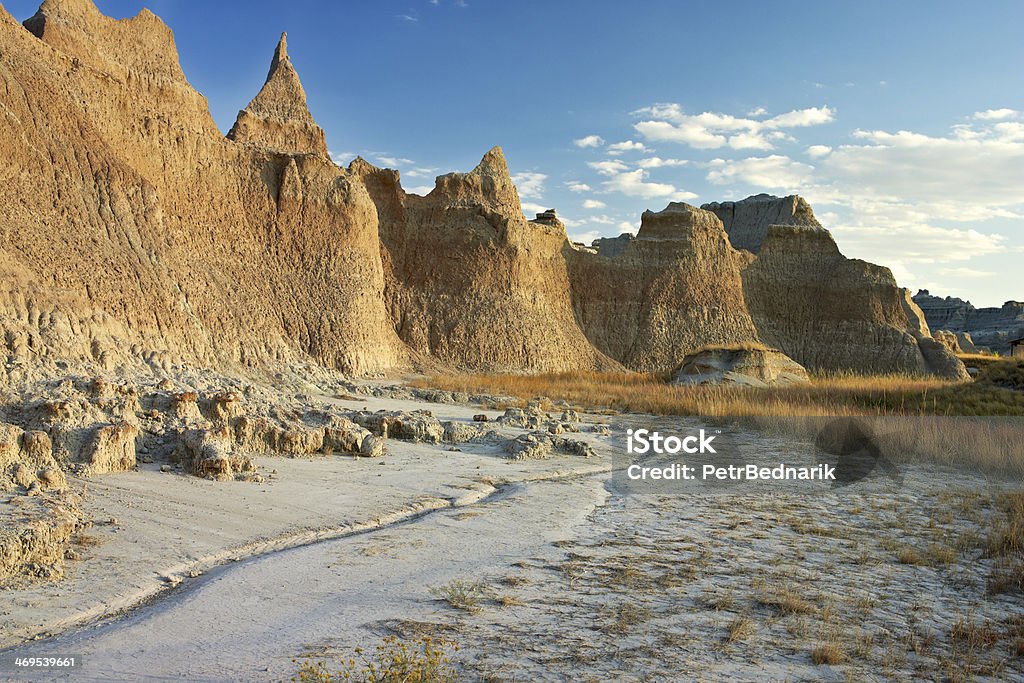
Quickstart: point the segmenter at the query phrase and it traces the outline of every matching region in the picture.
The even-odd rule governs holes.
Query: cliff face
[[[886,373],[937,374],[957,379],[967,378],[965,367],[950,352],[931,338],[918,315],[908,303],[905,290],[898,287],[890,271],[886,268],[842,256],[829,232],[816,226],[775,226],[769,228],[758,255],[743,272],[744,293],[755,325],[764,342],[782,351],[808,369],[822,371],[845,369]]]
[[[265,362],[310,360],[350,372],[373,372],[403,365],[406,353],[386,316],[375,207],[363,185],[322,157],[282,153],[225,139],[212,123],[204,101],[180,74],[171,31],[149,12],[119,22],[102,16],[88,0],[48,0],[24,28],[0,10],[0,72],[6,116],[0,117],[0,145],[5,153],[0,175],[10,194],[0,205],[3,337],[10,353],[25,360],[24,368],[38,368],[58,358],[114,369],[164,368],[184,362],[221,367],[255,366]]]
[[[428,197],[404,193],[398,174],[357,160],[346,170],[333,165],[283,38],[274,52],[266,82],[225,137],[215,128],[204,98],[190,86],[180,68],[171,31],[149,11],[121,21],[103,16],[89,0],[47,0],[23,28],[0,8],[0,178],[6,194],[0,208],[0,339],[5,348],[7,383],[84,368],[86,372],[159,373],[187,364],[227,371],[276,368],[287,363],[315,363],[356,375],[430,366],[521,372],[606,368],[669,369],[699,346],[765,340],[813,369],[927,371],[937,367],[924,353],[926,333],[911,320],[888,270],[843,258],[802,198],[760,198],[699,209],[679,203],[644,215],[639,236],[601,241],[597,250],[574,247],[554,213],[527,222],[501,150],[495,147],[472,172],[441,175]],[[774,222],[799,225],[803,228],[767,228]],[[759,254],[735,250],[729,240]]]
[[[757,336],[744,302],[740,268],[744,258],[730,246],[721,223],[713,213],[681,203],[671,203],[663,212],[644,212],[641,227],[636,239],[603,240],[597,255],[566,246],[565,251],[571,277],[573,307],[582,330],[597,348],[631,368],[642,370],[661,370],[678,365],[687,354],[704,345],[753,341]],[[606,242],[614,248],[605,250]]]
[[[921,290],[912,297],[924,313],[932,329],[968,334],[976,346],[985,347],[995,352],[1006,354],[1010,353],[1009,341],[1024,337],[1024,302],[1007,301],[1000,307],[975,308],[970,302],[954,297],[942,297],[931,295],[928,290]]]
[[[737,202],[707,203],[701,207],[716,214],[722,222],[734,248],[746,250],[755,253],[759,252],[771,225],[796,225],[812,228],[824,229],[815,217],[809,204],[801,197],[794,195],[781,198],[766,194],[759,194]]]
[[[363,178],[379,208],[381,219],[381,246],[387,266],[386,298],[395,330],[416,355],[460,368],[512,371],[555,371],[618,366],[590,344],[575,322],[569,296],[568,272],[560,251],[566,240],[564,226],[526,221],[501,148],[493,148],[471,173],[453,173],[437,178],[435,189],[425,197],[403,193],[397,172],[379,170],[360,160],[353,162],[352,171]]]

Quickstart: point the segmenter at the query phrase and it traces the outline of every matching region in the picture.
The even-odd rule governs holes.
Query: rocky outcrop
[[[687,355],[680,366],[673,372],[671,380],[672,384],[732,384],[754,387],[781,386],[810,382],[807,370],[777,350],[760,347],[709,347]]]
[[[53,457],[51,440],[45,431],[25,430],[15,425],[0,423],[0,493],[22,489],[29,490],[64,489],[67,484],[65,474]]]
[[[970,345],[977,349],[988,350],[1005,355],[1010,353],[1010,340],[1024,337],[1024,302],[1008,301],[999,307],[976,308],[968,301],[954,297],[942,297],[933,295],[927,290],[921,290],[912,298],[924,312],[930,326],[934,329],[942,329],[958,334],[964,333],[970,335]],[[968,345],[960,344],[966,351]]]
[[[282,34],[274,54],[265,84],[248,106],[240,111],[234,125],[227,135],[230,139],[240,142],[251,142],[266,148],[288,152],[310,153],[328,156],[328,151],[324,131],[316,123],[307,106],[306,94],[288,55],[286,34]]]
[[[605,354],[636,370],[665,370],[677,366],[688,353],[704,345],[756,341],[757,335],[744,301],[740,271],[745,259],[731,247],[721,223],[713,213],[682,203],[671,203],[662,212],[644,212],[638,236],[615,243],[624,247],[607,251],[603,240],[596,255],[567,247],[564,251],[569,266],[573,303],[578,323],[592,343]]]
[[[89,0],[47,0],[25,30],[0,9],[0,97],[6,114],[0,118],[0,146],[4,151],[3,177],[8,199],[0,204],[4,239],[0,247],[0,340],[20,363],[9,367],[7,381],[26,381],[32,373],[55,374],[57,362],[71,362],[89,371],[165,372],[182,363],[233,370],[307,361],[353,373],[378,372],[407,365],[408,357],[387,316],[376,208],[361,183],[317,153],[316,146],[278,143],[254,134],[243,144],[224,137],[215,127],[204,102],[180,72],[171,31],[149,12],[118,21],[102,16]],[[297,81],[290,86],[295,72],[281,46],[266,91],[254,101],[253,114],[283,117],[303,130],[310,121]],[[291,96],[295,107],[276,107]]]
[[[937,374],[954,379],[967,379],[966,369],[949,351],[930,338],[888,269],[841,255],[829,231],[814,225],[770,226],[758,255],[743,271],[744,294],[754,323],[763,342],[781,351],[811,371],[849,369],[861,372],[922,374]]]
[[[954,353],[962,353],[963,351],[960,346],[957,334],[946,330],[940,330],[935,332],[933,336],[935,340]]]
[[[823,229],[806,200],[796,195],[781,198],[766,194],[760,194],[735,202],[708,203],[700,207],[716,214],[722,222],[734,248],[747,250],[754,253],[758,253],[771,225],[795,225],[810,228]]]
[[[228,137],[217,131],[204,100],[181,73],[171,30],[148,11],[121,21],[103,16],[89,0],[47,0],[23,28],[0,8],[0,147],[6,200],[0,206],[0,342],[9,358],[1,378],[7,387],[67,374],[69,367],[88,374],[170,375],[186,367],[212,368],[232,374],[273,373],[296,366],[369,374],[435,367],[515,372],[563,371],[602,368],[670,369],[700,345],[767,341],[814,369],[929,369],[882,270],[833,257],[834,246],[803,199],[762,197],[700,209],[679,204],[645,215],[639,235],[600,241],[596,249],[575,248],[553,210],[526,221],[502,151],[496,147],[470,172],[442,175],[426,197],[404,193],[398,174],[356,159],[347,170],[333,165],[282,36],[263,87],[239,116]],[[80,457],[98,418],[51,432],[56,458]],[[232,401],[196,402],[183,395],[173,406],[178,419],[231,419]],[[789,259],[784,245],[769,248],[771,223],[802,226],[824,241],[789,240],[802,255]],[[130,467],[125,454],[97,460],[98,467]]]
[[[402,191],[397,172],[378,169],[358,158],[349,169],[365,183],[378,207],[381,245],[387,270],[385,294],[395,331],[419,358],[460,368],[521,372],[564,371],[618,366],[593,347],[576,324],[569,296],[569,278],[561,250],[566,241],[564,228],[559,221],[526,221],[501,148],[490,150],[473,171],[439,176],[433,191],[423,198]]]

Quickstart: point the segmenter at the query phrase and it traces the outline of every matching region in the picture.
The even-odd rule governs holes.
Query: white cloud
[[[354,152],[342,152],[336,153],[329,151],[329,155],[336,164],[343,166],[347,166],[358,154]]]
[[[686,160],[674,159],[663,159],[659,157],[650,157],[637,160],[636,165],[640,168],[646,168],[644,169],[667,167],[678,167],[688,165],[690,162]]]
[[[629,168],[627,164],[619,160],[605,160],[596,162],[588,162],[588,165],[602,175],[612,176],[625,171]]]
[[[566,187],[572,192],[577,193],[588,192],[592,189],[590,185],[577,181],[570,181],[566,183]]]
[[[821,107],[814,107],[792,111],[769,119],[763,123],[770,128],[786,128],[815,126],[831,122],[834,118],[835,111],[826,106]]]
[[[1024,123],[1002,122],[986,127],[955,128],[950,136],[937,137],[909,131],[856,131],[853,136],[865,143],[840,146],[821,162],[821,171],[831,184],[849,193],[917,207],[925,219],[976,220],[997,216],[1010,217],[1017,215],[1024,202]]]
[[[608,145],[608,153],[615,155],[621,154],[625,152],[632,151],[642,152],[647,151],[647,148],[641,143],[629,140]]]
[[[739,160],[715,159],[708,163],[709,170],[707,180],[712,183],[722,185],[726,184],[741,183],[761,188],[779,189],[796,191],[811,181],[812,166],[798,162],[781,155],[772,155],[765,157],[751,157]]]
[[[513,182],[516,186],[521,198],[543,199],[544,183],[547,178],[546,174],[535,172],[523,172],[512,175]]]
[[[616,223],[616,219],[606,215],[600,214],[602,215],[593,215],[587,217],[586,222],[595,224],[608,225],[613,225]]]
[[[739,133],[729,138],[729,147],[736,150],[770,150],[774,147],[764,136],[754,133]]]
[[[435,175],[438,170],[437,168],[417,167],[404,172],[406,177],[430,177]]]
[[[959,267],[955,268],[941,268],[937,271],[943,275],[956,277],[977,278],[986,278],[995,276],[997,273],[966,267]]]
[[[907,266],[955,261],[965,261],[974,258],[1003,252],[1005,239],[1002,235],[986,234],[973,229],[967,230],[941,227],[920,223],[890,222],[884,217],[875,222],[870,215],[856,217],[853,225],[830,226],[845,251],[854,251],[867,255],[886,266],[895,261]],[[900,244],[898,251],[893,248],[894,244]]]
[[[423,186],[418,186],[407,188],[405,188],[405,192],[419,195],[424,196],[430,193],[435,187],[425,185]]]
[[[573,140],[573,143],[580,148],[596,148],[602,146],[604,143],[604,139],[597,135],[589,135],[582,138]]]
[[[825,145],[812,145],[807,148],[806,153],[813,158],[820,158],[826,156],[832,152],[832,147]]]
[[[410,159],[388,155],[374,155],[374,158],[379,162],[390,168],[398,168],[415,165],[414,161]]]
[[[521,208],[526,215],[542,213],[551,208],[544,205],[530,202],[521,202]]]
[[[595,240],[602,237],[602,233],[597,230],[593,230],[585,232],[569,234],[569,240],[580,243],[589,246]]]
[[[640,122],[634,125],[635,130],[649,140],[659,142],[663,141],[680,143],[688,145],[696,149],[715,149],[723,146],[728,141],[725,136],[710,132],[706,127],[695,123],[677,125],[666,121],[649,120]]]
[[[753,110],[747,112],[747,116],[752,117],[757,117],[762,116],[768,112],[764,107],[758,107]]]
[[[990,109],[974,113],[973,118],[977,120],[1003,120],[1012,118],[1016,118],[1021,115],[1021,112],[1010,108],[1001,108],[999,109]]]
[[[780,130],[820,125],[834,120],[835,111],[827,106],[806,108],[789,112],[765,119],[751,118],[762,114],[750,114],[747,118],[712,112],[705,112],[695,115],[685,114],[681,105],[670,103],[656,105],[635,111],[634,115],[648,117],[634,125],[634,129],[648,140],[682,143],[698,149],[716,149],[728,145],[734,149],[750,149],[769,150],[773,148],[769,138],[792,139]]]
[[[626,221],[624,221],[619,223],[618,227],[621,233],[627,233],[635,235],[639,230],[639,226],[633,223]]]
[[[582,205],[584,209],[601,209],[606,207],[605,203],[599,200],[591,199],[587,199],[583,201]]]
[[[619,192],[628,196],[646,199],[665,198],[682,201],[697,197],[693,193],[679,190],[672,185],[667,183],[647,182],[646,173],[643,169],[637,169],[633,171],[623,172],[614,175],[607,181],[602,184],[608,191]]]

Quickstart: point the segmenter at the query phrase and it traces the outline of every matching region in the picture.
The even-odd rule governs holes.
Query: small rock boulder
[[[755,387],[762,387],[806,383],[811,381],[805,368],[777,350],[759,347],[740,348],[718,347],[708,347],[687,355],[681,364],[673,373],[671,383],[676,384],[734,384]]]

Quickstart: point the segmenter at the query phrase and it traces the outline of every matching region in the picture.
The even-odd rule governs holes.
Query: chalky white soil
[[[613,452],[637,417],[612,417],[612,436],[581,435],[596,447],[596,458],[558,455],[550,459],[509,462],[497,446],[390,443],[383,461],[335,457],[317,460],[259,459],[260,471],[277,474],[264,483],[212,482],[153,470],[91,478],[85,508],[96,519],[117,520],[92,530],[99,541],[61,582],[0,594],[0,628],[8,645],[40,633],[56,633],[5,652],[82,655],[86,664],[63,678],[50,673],[25,680],[118,680],[273,681],[291,678],[302,655],[330,662],[393,633],[403,638],[431,635],[459,643],[454,659],[465,680],[791,680],[1024,679],[1015,640],[1024,634],[1024,602],[1019,595],[988,595],[985,587],[994,562],[979,549],[1005,483],[925,465],[906,466],[902,485],[881,476],[843,489],[764,485],[723,491],[690,487],[681,495],[620,495],[608,484]],[[359,407],[398,409],[428,408],[440,419],[470,419],[480,408],[361,398]],[[472,610],[455,608],[437,594],[453,582],[463,582],[476,604]],[[827,643],[842,652],[842,664],[816,664],[811,652]],[[746,433],[747,444],[782,449],[777,442]]]

